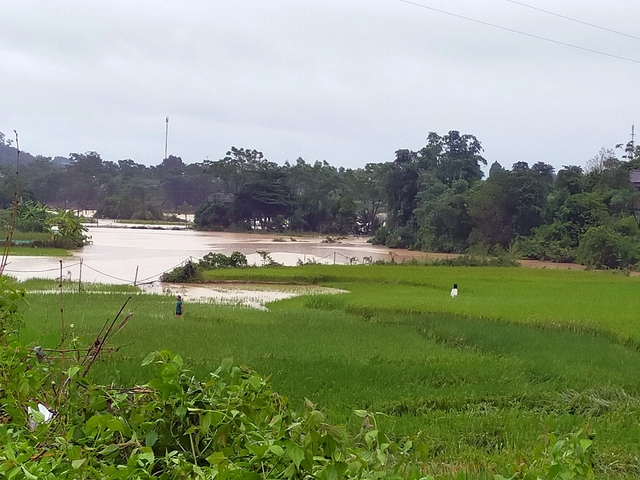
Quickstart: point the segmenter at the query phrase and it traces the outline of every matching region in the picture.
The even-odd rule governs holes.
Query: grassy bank
[[[134,294],[127,308],[135,315],[113,343],[124,347],[94,368],[93,375],[101,381],[125,384],[145,382],[147,371],[138,366],[149,351],[164,348],[180,353],[197,375],[203,378],[225,358],[231,357],[270,377],[275,388],[301,409],[306,397],[321,407],[333,421],[347,424],[355,433],[363,421],[352,412],[357,408],[380,413],[376,416],[384,430],[398,436],[421,432],[428,448],[423,454],[429,472],[451,476],[464,468],[478,478],[502,471],[519,458],[530,459],[543,434],[555,431],[567,433],[587,424],[595,433],[597,478],[627,478],[639,475],[640,429],[637,420],[640,410],[640,355],[634,346],[625,346],[624,339],[635,339],[632,306],[637,304],[638,279],[593,272],[559,272],[519,269],[373,266],[357,267],[308,267],[217,271],[214,279],[317,283],[347,289],[350,294],[303,297],[274,303],[268,312],[187,302],[183,319],[173,317],[173,297]],[[86,344],[133,292],[64,294],[64,314],[70,342],[75,338]],[[31,294],[26,309],[27,322],[21,336],[26,340],[49,347],[60,344],[60,299],[57,295]],[[453,301],[447,294],[453,281],[460,285],[460,297]],[[42,284],[33,283],[27,287],[42,290]]]
[[[51,234],[42,232],[26,232],[14,231],[12,237],[13,245],[11,246],[9,254],[12,256],[37,256],[66,257],[71,256],[70,250],[59,248],[39,246],[37,247],[30,244],[34,243],[40,246],[51,241]],[[8,231],[0,231],[0,238],[3,239],[2,244],[3,248],[8,235]]]
[[[71,252],[65,249],[44,247],[15,246],[11,246],[9,254],[11,256],[24,256],[47,257],[68,257],[72,256]]]

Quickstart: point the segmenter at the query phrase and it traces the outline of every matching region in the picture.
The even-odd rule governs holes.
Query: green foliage
[[[351,290],[350,294],[299,298],[270,304],[268,312],[191,303],[183,320],[175,321],[171,296],[137,296],[136,316],[118,336],[118,345],[129,345],[93,367],[92,379],[122,387],[146,384],[158,376],[149,368],[139,368],[148,351],[166,348],[184,353],[184,360],[194,371],[186,375],[207,382],[212,366],[231,356],[269,375],[273,391],[290,398],[293,410],[305,415],[305,397],[320,405],[327,425],[346,424],[350,448],[362,448],[367,431],[385,432],[391,451],[412,441],[406,462],[393,455],[382,478],[465,478],[487,479],[498,473],[509,477],[523,461],[534,463],[539,435],[554,431],[559,440],[587,420],[598,433],[597,454],[593,459],[598,478],[634,478],[640,433],[634,420],[640,412],[638,377],[640,358],[634,345],[624,347],[625,332],[637,331],[634,309],[638,279],[596,272],[563,272],[525,269],[397,266],[334,267],[318,265],[293,268],[210,270],[212,274],[246,281],[250,274],[271,281],[315,279]],[[75,323],[74,334],[90,341],[106,313],[120,307],[123,295],[76,294],[65,296],[65,318]],[[59,296],[34,294],[29,299],[27,327],[21,337],[54,347],[60,341],[55,320]],[[452,278],[459,283],[460,296],[453,301],[448,294]],[[413,461],[420,463],[420,474],[413,477]],[[394,475],[395,461],[408,467]],[[630,322],[626,331],[619,322],[626,314]],[[353,409],[379,413],[360,416]],[[616,303],[603,301],[616,294]],[[431,315],[429,311],[456,312]]]
[[[175,283],[190,282],[197,282],[201,280],[201,267],[190,260],[168,272],[163,273],[159,279],[163,282],[171,282]]]
[[[230,226],[232,218],[226,207],[215,202],[207,202],[197,208],[194,217],[194,222],[197,228],[204,230],[222,230]]]
[[[424,248],[431,247],[438,234],[437,228],[447,227],[442,224],[452,212],[445,207],[450,201],[459,204],[457,199],[440,198],[451,188],[453,194],[459,192],[461,183],[468,186],[476,183],[482,178],[481,163],[486,164],[486,160],[479,154],[482,150],[480,142],[472,135],[462,135],[456,131],[452,131],[441,137],[434,132],[429,133],[426,146],[418,152],[407,150],[397,150],[395,161],[386,165],[383,171],[383,184],[387,199],[388,211],[388,233],[382,243],[393,248],[420,247],[417,236],[419,225],[428,230],[422,232],[425,241]],[[459,241],[460,232],[447,232],[456,245]],[[453,230],[464,230],[465,212],[459,215],[464,225],[454,225]],[[443,204],[440,212],[431,212],[437,203]]]
[[[497,172],[479,186],[469,200],[469,209],[476,230],[475,239],[491,245],[499,244],[505,247],[518,235],[528,236],[533,228],[539,226],[542,222],[542,213],[545,197],[545,183],[540,174],[528,169],[525,162],[518,170]]]
[[[115,389],[94,384],[79,374],[81,368],[75,365],[62,372],[22,345],[17,334],[20,323],[18,304],[24,294],[9,287],[2,277],[0,303],[0,478],[213,478],[381,478],[392,469],[397,473],[411,471],[413,441],[398,446],[375,427],[375,417],[366,412],[357,412],[368,424],[353,442],[343,428],[329,424],[324,415],[310,402],[300,416],[289,407],[286,399],[277,394],[265,380],[245,367],[236,367],[227,359],[206,381],[199,381],[184,367],[182,358],[167,351],[152,353],[145,358],[141,365],[156,364],[157,375],[144,386],[126,389]],[[62,378],[57,390],[49,381],[53,378]],[[51,419],[45,418],[41,406],[54,413]]]
[[[502,252],[501,254],[493,256],[462,255],[456,257],[439,259],[428,262],[429,265],[440,266],[455,266],[460,267],[464,266],[483,267],[516,267],[521,265],[516,259]]]
[[[271,257],[270,252],[269,252],[265,250],[261,250],[256,252],[261,258],[262,260],[262,266],[265,267],[274,267],[283,266],[283,265],[277,262]]]
[[[45,232],[47,221],[51,216],[47,210],[46,206],[39,203],[40,202],[27,201],[19,203],[18,214],[16,221],[15,228],[24,232]]]
[[[98,207],[94,216],[96,218],[125,219],[141,220],[150,221],[154,220],[159,221],[164,220],[164,215],[158,206],[151,203],[144,203],[141,201],[135,201],[130,197],[109,196],[105,198],[101,205]]]
[[[558,222],[553,223],[534,228],[530,237],[520,237],[516,238],[512,245],[513,250],[523,258],[560,262],[565,262],[572,263],[575,259],[575,250],[572,239],[569,236],[566,228]]]
[[[19,203],[18,211],[13,238],[17,244],[27,244],[32,247],[44,248],[72,249],[84,246],[89,241],[89,237],[85,234],[87,230],[78,216],[71,210],[59,209],[52,211],[45,205],[27,200]],[[9,215],[9,211],[2,211],[5,215]],[[8,228],[8,220],[6,224],[3,229]]]
[[[386,470],[391,463],[398,470],[412,445],[407,443],[401,448],[376,429],[363,432],[362,441],[352,445],[345,429],[327,424],[325,416],[309,402],[304,414],[298,415],[288,407],[286,399],[275,393],[264,379],[247,369],[234,366],[227,360],[204,382],[197,381],[184,367],[180,356],[164,351],[149,355],[142,365],[157,364],[157,375],[146,386],[123,390],[112,389],[92,384],[77,375],[78,369],[72,366],[67,373],[70,382],[52,421],[45,421],[42,414],[31,413],[35,427],[31,429],[23,405],[32,405],[28,398],[38,398],[42,403],[48,393],[50,402],[54,402],[53,393],[44,386],[50,370],[24,354],[16,358],[17,348],[9,348],[2,351],[14,355],[11,363],[3,356],[2,367],[3,381],[0,434],[0,477],[12,478],[17,475],[29,478],[191,478],[275,478],[361,478]]]
[[[416,213],[419,225],[418,238],[421,250],[432,251],[462,253],[467,249],[469,235],[472,227],[471,220],[468,210],[467,193],[469,185],[465,180],[456,180],[450,189],[442,183],[432,174],[424,174],[421,179],[421,188],[418,194],[419,201]]]
[[[525,461],[515,467],[512,475],[508,477],[496,475],[494,480],[591,480],[596,478],[593,467],[593,437],[583,429],[562,438],[558,438],[554,433],[543,436],[541,447],[537,449],[533,461],[529,463]]]
[[[230,256],[220,253],[215,253],[211,252],[203,257],[201,260],[196,263],[190,260],[168,272],[163,273],[160,280],[164,282],[172,282],[176,283],[189,282],[197,282],[203,280],[203,271],[222,268],[242,268],[247,266],[247,260],[245,255],[238,251],[234,251]]]
[[[578,260],[584,264],[600,268],[618,268],[625,267],[636,264],[640,258],[640,245],[635,237],[629,237],[607,226],[601,225],[602,226],[592,227],[587,230],[581,239],[578,249]]]
[[[46,228],[51,232],[54,237],[54,246],[64,248],[64,246],[70,244],[76,247],[82,247],[88,242],[89,238],[85,233],[87,229],[82,223],[79,217],[72,210],[57,209],[55,213],[48,218],[45,224]]]
[[[224,268],[241,268],[247,266],[247,259],[245,255],[238,251],[234,251],[230,256],[225,255],[221,253],[213,253],[211,252],[203,257],[199,262],[199,266],[205,269]]]
[[[475,244],[498,245],[522,252],[525,257],[567,262],[588,257],[577,253],[577,247],[588,229],[601,226],[612,227],[626,238],[637,236],[627,228],[617,229],[618,222],[632,216],[640,194],[629,185],[629,171],[639,167],[637,147],[628,143],[621,159],[617,159],[613,150],[603,149],[587,163],[587,170],[575,165],[564,166],[555,175],[553,167],[540,161],[530,167],[526,162],[515,162],[508,171],[494,161],[488,179],[482,182],[482,146],[476,137],[453,130],[441,136],[431,131],[424,147],[417,151],[398,150],[393,161],[352,170],[333,167],[325,161],[310,164],[299,158],[292,164],[279,165],[266,159],[259,150],[232,147],[221,160],[189,164],[173,154],[156,167],[146,167],[130,160],[104,161],[97,152],[72,153],[66,167],[46,157],[28,157],[18,185],[25,201],[18,228],[45,232],[36,210],[39,204],[70,205],[77,210],[95,207],[97,216],[146,221],[162,219],[164,211],[195,212],[195,224],[198,229],[237,231],[312,231],[325,234],[374,234],[373,242],[396,248],[462,253]],[[16,188],[12,168],[3,166],[0,184],[0,205],[9,206]],[[622,256],[618,268],[631,268],[634,264],[633,256]],[[77,235],[57,243],[78,245]]]

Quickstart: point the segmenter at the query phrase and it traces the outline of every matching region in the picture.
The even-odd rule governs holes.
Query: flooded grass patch
[[[164,282],[145,288],[148,293],[161,293],[171,295],[180,295],[187,301],[202,303],[243,306],[265,310],[267,303],[299,296],[318,295],[332,295],[340,293],[349,293],[345,290],[311,285],[256,284],[240,283],[177,284]]]

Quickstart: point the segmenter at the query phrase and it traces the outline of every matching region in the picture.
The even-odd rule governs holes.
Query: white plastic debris
[[[27,409],[29,416],[28,422],[28,426],[30,430],[34,430],[40,422],[39,419],[35,418],[34,414],[37,413],[41,414],[43,418],[42,422],[47,423],[54,417],[54,413],[50,411],[47,407],[40,403],[38,403],[38,411],[34,410],[31,406],[28,406]]]

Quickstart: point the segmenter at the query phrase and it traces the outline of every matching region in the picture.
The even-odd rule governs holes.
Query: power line
[[[400,2],[426,9],[465,20],[510,32],[560,45],[609,57],[627,61],[640,64],[640,60],[633,59],[583,47],[576,45],[552,39],[514,29],[487,22],[462,15],[446,11],[407,0],[398,0]]]
[[[629,34],[597,25],[583,21],[567,16],[546,10],[533,6],[520,2],[513,0],[506,0],[506,1],[528,8],[571,21],[581,24],[613,33],[620,35],[638,40],[640,40],[640,37]]]

